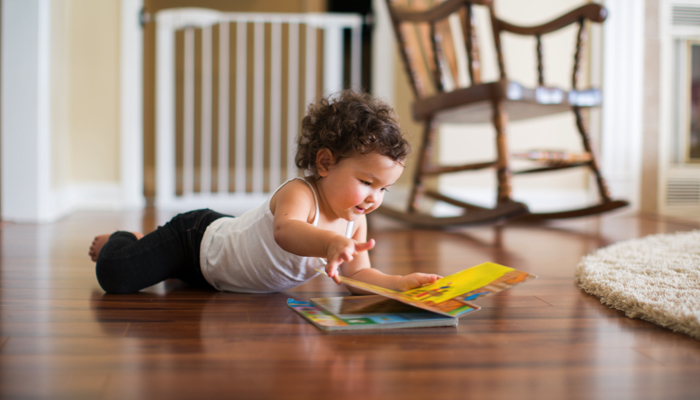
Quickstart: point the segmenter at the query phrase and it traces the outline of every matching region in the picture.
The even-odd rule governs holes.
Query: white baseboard
[[[127,199],[123,191],[123,187],[118,183],[91,182],[91,183],[70,184],[52,192],[50,196],[51,200],[47,207],[49,211],[47,217],[39,221],[15,221],[19,222],[53,222],[76,211],[85,210],[116,211],[131,209],[139,209],[144,207],[146,203],[144,198],[135,205],[133,199]]]

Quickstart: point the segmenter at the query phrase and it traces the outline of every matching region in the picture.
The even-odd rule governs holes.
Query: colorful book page
[[[487,262],[440,279],[430,285],[414,289],[403,293],[408,296],[419,301],[437,304],[459,297],[465,300],[472,300],[487,294],[502,290],[534,277],[533,275],[491,262]],[[479,295],[477,296],[463,296],[466,294]],[[502,287],[497,289],[498,284]],[[491,288],[486,289],[487,285]]]
[[[440,279],[429,285],[404,292],[399,292],[344,277],[340,277],[341,282],[347,285],[391,298],[416,307],[448,316],[457,317],[480,308],[471,302],[479,297],[499,292],[520,283],[537,277],[531,274],[498,264],[488,262],[467,269]]]
[[[312,298],[310,303],[342,319],[359,317],[389,319],[406,321],[411,320],[415,321],[419,320],[448,319],[454,318],[417,308],[407,304],[379,295],[364,295],[360,296],[335,297],[323,298]]]
[[[287,305],[303,317],[313,323],[313,324],[323,328],[327,328],[343,326],[347,326],[348,323],[314,306],[310,302],[297,301],[292,299],[288,299]]]
[[[342,330],[374,329],[407,328],[443,326],[456,326],[458,322],[457,318],[446,317],[438,314],[417,310],[398,314],[376,313],[345,315],[335,315],[329,311],[312,303],[288,299],[287,303],[289,307],[320,329],[329,331]],[[322,299],[334,303],[342,302],[343,297]]]
[[[341,282],[347,285],[381,295],[425,310],[438,313],[446,316],[457,317],[474,310],[478,310],[480,307],[471,303],[457,299],[441,303],[439,306],[416,299],[403,293],[380,287],[363,282],[358,281],[350,278],[340,277]]]

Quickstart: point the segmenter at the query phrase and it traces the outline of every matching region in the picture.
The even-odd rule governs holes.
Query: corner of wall
[[[659,12],[660,4],[659,0],[645,0],[645,22],[644,45],[646,49],[644,63],[645,63],[644,82],[657,82],[651,85],[645,85],[643,112],[644,117],[643,124],[643,139],[640,194],[640,208],[642,212],[655,214],[660,211],[658,202],[659,184],[659,154],[660,106],[660,49],[659,36],[660,32],[659,19]]]

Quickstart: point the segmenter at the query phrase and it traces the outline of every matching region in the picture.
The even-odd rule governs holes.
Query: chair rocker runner
[[[602,96],[597,88],[578,89],[582,55],[587,33],[587,21],[602,23],[606,17],[606,9],[597,4],[587,4],[544,24],[530,27],[517,26],[498,19],[494,12],[493,0],[448,0],[431,7],[415,8],[399,5],[399,1],[386,0],[412,90],[416,98],[413,104],[413,117],[425,125],[407,211],[399,211],[386,206],[380,207],[379,212],[417,226],[434,227],[488,223],[505,219],[532,220],[576,217],[601,213],[628,205],[626,201],[612,199],[600,170],[582,109],[600,106]],[[595,179],[600,199],[598,203],[589,207],[549,213],[531,213],[525,204],[514,201],[511,196],[511,175],[547,172],[575,167],[588,167]],[[534,151],[513,156],[541,162],[543,166],[517,171],[510,170],[506,131],[508,121],[547,115],[573,111],[584,152],[580,154],[548,151]],[[431,162],[431,152],[437,124],[446,123],[492,123],[495,130],[497,160],[451,166],[436,165]],[[486,208],[455,199],[425,187],[425,178],[445,173],[480,170],[494,167],[497,174],[497,200],[495,208]],[[575,23],[578,23],[571,91],[545,85],[543,61],[542,36]],[[532,36],[536,39],[538,86],[529,88],[507,78],[500,38],[502,32]],[[490,17],[500,77],[497,81],[482,83],[473,5],[487,7]],[[452,217],[437,217],[420,212],[420,203],[425,196],[463,208],[463,215]],[[470,83],[458,84],[460,79],[460,69],[467,69]],[[466,57],[455,51],[461,45],[466,51]],[[414,5],[424,1],[410,0]]]

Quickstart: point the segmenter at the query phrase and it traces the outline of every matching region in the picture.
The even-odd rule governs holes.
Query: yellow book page
[[[421,302],[430,301],[437,304],[482,287],[501,277],[514,269],[494,263],[488,262],[467,269],[440,279],[429,285],[401,293]]]

